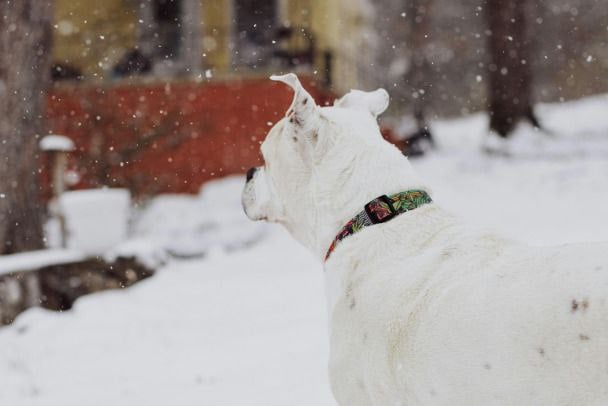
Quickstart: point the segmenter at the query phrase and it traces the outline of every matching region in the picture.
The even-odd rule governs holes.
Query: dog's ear
[[[346,108],[355,108],[368,110],[374,117],[377,117],[385,111],[389,104],[389,96],[386,90],[380,88],[374,91],[368,92],[357,90],[352,90],[334,103],[334,106]]]
[[[319,108],[316,104],[313,98],[303,87],[295,74],[291,73],[284,75],[274,75],[270,77],[271,80],[280,81],[290,86],[294,91],[294,97],[291,105],[286,114],[289,119],[289,123],[293,126],[295,131],[301,134],[306,135],[316,134],[319,124],[320,117]]]

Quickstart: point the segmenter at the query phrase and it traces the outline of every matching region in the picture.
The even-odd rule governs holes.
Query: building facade
[[[333,87],[338,92],[365,85],[365,68],[373,59],[373,8],[366,0],[105,0],[56,0],[54,40],[55,77],[59,80],[77,77],[87,81],[117,81],[126,77],[150,81],[158,79],[209,77],[223,78],[266,75],[280,71],[295,70],[311,73],[322,83]]]
[[[303,83],[320,104],[330,103],[341,93],[365,83],[365,70],[358,68],[369,63],[373,39],[369,34],[372,12],[366,0],[55,0],[52,77],[54,81],[47,104],[48,132],[69,136],[77,144],[70,161],[73,187],[126,187],[139,196],[170,192],[196,192],[202,183],[213,178],[243,172],[249,167],[260,163],[259,146],[271,125],[283,116],[292,97],[290,89],[267,78],[271,73],[298,72]]]

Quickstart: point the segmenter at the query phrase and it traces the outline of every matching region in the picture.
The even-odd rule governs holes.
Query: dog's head
[[[340,227],[363,207],[366,202],[382,194],[394,193],[417,184],[408,162],[396,148],[384,140],[380,133],[376,118],[388,107],[389,97],[384,89],[367,92],[353,90],[329,107],[320,107],[302,86],[294,73],[270,78],[288,84],[294,91],[293,101],[285,116],[271,129],[261,147],[264,165],[249,170],[242,197],[243,207],[249,218],[281,223],[303,244],[322,255]]]

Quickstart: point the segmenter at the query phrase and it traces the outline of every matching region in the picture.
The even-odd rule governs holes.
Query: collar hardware
[[[397,215],[398,213],[393,206],[392,200],[386,195],[382,195],[367,203],[364,207],[365,212],[370,220],[372,224],[376,224],[381,223],[388,221]]]

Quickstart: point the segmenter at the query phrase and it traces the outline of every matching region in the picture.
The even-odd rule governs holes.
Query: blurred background
[[[23,0],[0,2],[0,216],[0,403],[10,405],[105,404],[333,405],[326,372],[328,337],[321,264],[276,226],[249,222],[241,212],[240,195],[246,169],[260,163],[259,146],[271,126],[284,116],[293,96],[286,86],[267,80],[271,74],[295,72],[319,105],[329,105],[351,89],[373,90],[383,86],[391,95],[391,107],[379,120],[383,136],[401,150],[432,187],[434,200],[468,221],[491,227],[511,237],[537,245],[603,240],[608,239],[608,0]]]

